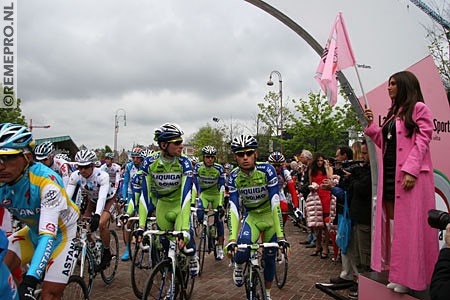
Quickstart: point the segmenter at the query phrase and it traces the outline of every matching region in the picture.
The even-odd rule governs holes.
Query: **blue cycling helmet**
[[[182,136],[184,133],[179,127],[177,124],[170,123],[166,123],[161,126],[160,127],[155,129],[154,134],[154,140],[158,142],[167,142],[175,139]]]
[[[17,154],[26,151],[33,151],[35,143],[33,139],[32,134],[27,127],[19,124],[6,123],[2,123],[0,126],[0,154]]]
[[[236,137],[232,140],[231,146],[231,150],[234,152],[247,149],[257,149],[258,147],[258,143],[255,137],[248,135],[240,135]]]

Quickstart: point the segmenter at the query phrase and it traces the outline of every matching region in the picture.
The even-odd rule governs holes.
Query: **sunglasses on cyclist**
[[[168,141],[168,143],[172,143],[178,146],[179,145],[183,143],[183,140],[181,139],[175,139],[177,140],[172,140]]]
[[[243,157],[246,155],[248,157],[252,156],[255,152],[254,150],[248,150],[246,151],[240,151],[235,153],[237,156],[242,158]]]
[[[19,154],[7,155],[1,155],[0,158],[0,164],[4,165],[11,164],[15,159],[23,154],[24,153],[17,153]]]
[[[87,169],[92,167],[94,165],[90,164],[92,165],[82,165],[84,166],[79,165],[76,167],[80,170],[83,169]]]

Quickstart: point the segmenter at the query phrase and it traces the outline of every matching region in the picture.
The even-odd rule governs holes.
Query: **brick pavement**
[[[271,293],[273,299],[286,300],[290,299],[295,300],[303,299],[307,300],[334,299],[315,288],[315,282],[328,282],[329,278],[337,276],[340,270],[340,263],[336,263],[329,259],[321,259],[318,257],[310,257],[311,249],[307,249],[297,243],[301,240],[305,240],[306,236],[300,229],[294,227],[289,221],[286,225],[286,232],[292,245],[292,253],[289,262],[289,268],[287,281],[284,287],[280,291],[274,284]],[[203,272],[201,278],[196,279],[192,300],[201,299],[201,300],[214,299],[223,299],[230,300],[245,299],[245,291],[243,287],[239,288],[234,285],[232,281],[232,268],[228,266],[229,262],[227,258],[217,263],[211,255],[206,258]],[[95,280],[94,287],[91,299],[100,299],[117,300],[136,299],[131,288],[130,275],[130,262],[120,262],[117,276],[115,280],[110,286],[106,286],[99,275]],[[122,250],[123,244],[121,240]]]

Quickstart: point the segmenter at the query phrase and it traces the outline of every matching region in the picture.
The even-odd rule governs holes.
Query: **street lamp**
[[[280,119],[279,126],[281,133],[281,139],[283,139],[283,111],[282,92],[282,77],[280,72],[275,70],[273,70],[270,74],[268,82],[267,80],[267,85],[269,86],[273,86],[272,75],[275,74],[278,76],[279,82],[279,90],[280,108]],[[281,145],[281,151],[283,151],[283,145]],[[277,129],[277,137],[278,135],[278,127]]]
[[[120,108],[116,110],[115,115],[115,121],[114,140],[114,155],[115,161],[118,161],[117,141],[117,137],[119,129],[119,120],[123,119],[124,125],[125,127],[126,125],[126,113],[124,109]],[[122,115],[118,114],[120,113],[124,113]]]
[[[233,121],[232,116],[231,114],[230,127],[230,142],[232,142],[233,138]],[[212,117],[213,122],[219,123],[217,122],[224,121],[218,117],[214,116],[215,117]],[[229,126],[224,125],[227,127]]]

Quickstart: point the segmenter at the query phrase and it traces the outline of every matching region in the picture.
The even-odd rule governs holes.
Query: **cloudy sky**
[[[278,91],[277,76],[273,87],[266,86],[270,72],[277,69],[282,75],[284,100],[304,97],[309,91],[318,92],[320,87],[313,78],[319,59],[318,55],[298,36],[275,18],[243,0],[163,0],[140,0],[130,1],[102,0],[52,1],[20,0],[18,10],[18,90],[23,112],[36,125],[51,125],[50,129],[33,129],[37,138],[68,135],[79,145],[84,144],[91,148],[113,146],[115,115],[123,116],[123,109],[126,113],[126,127],[120,117],[118,141],[118,149],[131,148],[134,143],[151,144],[154,128],[166,122],[177,122],[189,137],[205,124],[219,126],[211,120],[214,115],[221,119],[220,126],[240,126],[250,133],[254,133],[257,105],[269,91]],[[379,0],[375,1],[329,0],[301,1],[266,1],[285,13],[308,31],[320,44],[324,45],[338,11],[342,10],[358,64],[371,65],[372,69],[361,69],[360,73],[366,92],[386,80],[389,75],[411,65],[427,55],[424,25],[430,25],[429,18],[406,0]],[[353,70],[345,72],[358,95],[360,91]],[[440,6],[448,6],[449,0],[439,0]]]

